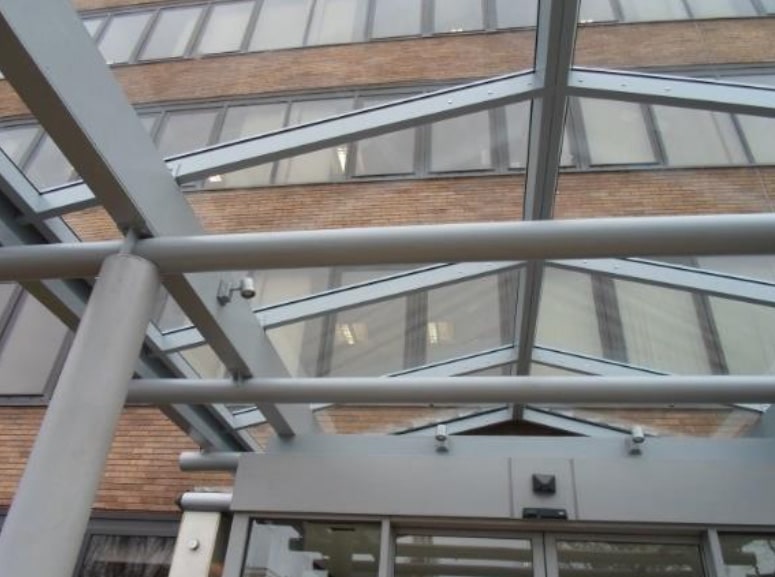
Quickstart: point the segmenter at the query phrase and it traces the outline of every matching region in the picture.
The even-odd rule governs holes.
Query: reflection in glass
[[[496,0],[496,6],[498,28],[525,27],[529,27],[536,26],[537,20],[537,12],[538,0]]]
[[[481,0],[443,0],[445,1],[435,3],[434,26],[434,31],[441,33],[460,32],[472,30],[479,30],[483,28],[483,17],[482,4]]]
[[[654,163],[657,159],[646,126],[643,110],[639,104],[606,100],[584,98],[579,101],[586,133],[591,165]]]
[[[249,45],[249,50],[271,50],[301,46],[304,41],[312,0],[264,0],[261,7],[257,23]]]
[[[690,8],[695,18],[714,18],[733,17],[756,16],[756,10],[749,0],[687,0]]]
[[[307,45],[316,45],[357,42],[363,40],[365,29],[365,24],[368,2],[363,0],[317,0],[313,13],[307,40]]]
[[[332,181],[341,179],[345,175],[349,154],[349,145],[344,144],[327,149],[313,152],[280,161],[277,166],[277,175],[276,182],[282,184],[291,184]],[[290,125],[306,123],[326,117],[342,114],[351,110],[353,103],[351,98],[296,102],[292,104],[288,124]]]
[[[213,124],[218,113],[218,110],[196,110],[167,113],[158,140],[158,149],[164,157],[201,148],[209,143]]]
[[[198,52],[202,54],[209,54],[236,51],[241,47],[243,38],[255,3],[253,0],[245,0],[245,1],[217,4],[213,6],[199,42]]]
[[[182,56],[185,52],[202,11],[202,7],[191,7],[193,8],[167,9],[161,11],[141,55],[142,59],[156,59],[178,57]]]
[[[746,162],[745,154],[730,116],[722,113],[699,110],[691,110],[672,107],[654,106],[653,111],[669,164],[676,166],[695,166],[740,164]]]
[[[390,175],[407,174],[414,172],[415,142],[416,131],[412,128],[358,141],[356,151],[355,174],[359,176]],[[378,105],[388,101],[384,99],[365,99],[362,104],[364,108]]]
[[[108,64],[127,63],[131,58],[137,44],[150,19],[151,13],[143,12],[144,13],[123,14],[112,17],[106,30],[102,35],[99,45],[100,50]]]
[[[727,577],[742,577],[775,575],[775,535],[727,534],[720,534],[719,538]]]
[[[175,541],[173,537],[111,535],[92,535],[88,542],[78,577],[104,577],[108,576],[123,577],[168,577]]]
[[[484,538],[430,535],[404,535],[396,538],[395,574],[400,577],[444,577],[453,575],[462,576],[512,577],[531,577],[533,573],[533,554],[531,541],[526,539]]]
[[[618,0],[625,20],[628,21],[651,21],[684,19],[688,17],[685,7],[679,0]]]
[[[421,34],[422,0],[376,0],[372,38],[382,38],[414,35]]]
[[[273,576],[296,577],[314,576],[323,577],[376,577],[378,573],[380,546],[380,526],[373,524],[339,522],[333,523],[298,521],[256,521],[251,524],[242,577],[264,577]]]
[[[626,543],[579,541],[557,541],[557,557],[559,568],[559,577],[568,577],[581,574],[593,576],[602,575],[616,575],[620,577],[663,576],[703,577],[704,573],[698,545],[642,543]]]
[[[15,164],[19,165],[22,161],[38,133],[38,127],[34,125],[27,125],[0,129],[0,148]]]
[[[226,113],[222,130],[218,142],[224,142],[257,135],[278,129],[283,126],[287,106],[283,103],[273,104],[230,107]],[[274,163],[268,163],[237,171],[209,177],[206,182],[209,187],[228,188],[234,188],[256,186],[269,184]]]
[[[25,172],[30,181],[39,189],[44,189],[64,184],[74,179],[75,175],[72,166],[54,142],[48,135],[44,135],[27,164]]]
[[[481,170],[492,167],[492,162],[489,113],[485,111],[437,122],[431,125],[431,168],[432,172],[451,171]]]

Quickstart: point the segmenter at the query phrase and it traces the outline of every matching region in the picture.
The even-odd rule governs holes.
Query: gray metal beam
[[[474,263],[448,264],[410,271],[303,297],[299,299],[266,306],[255,310],[258,320],[266,330],[302,321],[310,318],[386,300],[429,289],[469,280],[519,267],[523,263],[496,262],[494,263]],[[174,351],[194,347],[205,342],[198,330],[192,327],[170,333],[163,337],[166,351]]]
[[[533,361],[541,364],[582,374],[612,377],[632,377],[652,375],[665,375],[663,373],[644,368],[608,360],[536,345],[533,352]]]
[[[579,68],[575,68],[570,74],[568,86],[568,94],[579,97],[599,98],[673,106],[770,117],[775,117],[775,88],[747,86],[714,80],[678,78],[671,76]]]
[[[560,164],[567,105],[567,82],[573,59],[579,4],[579,0],[543,0],[539,5],[537,28],[535,71],[537,81],[544,90],[541,95],[533,100],[531,112],[526,185],[523,206],[523,219],[530,221],[548,219],[552,216]],[[519,279],[517,299],[515,344],[518,350],[517,374],[524,375],[529,373],[532,351],[534,345],[544,265],[539,261],[529,263]]]
[[[53,394],[0,536],[0,562],[4,577],[24,577],[32,575],[71,575],[75,568],[84,534],[126,395],[160,284],[158,272],[151,263],[131,255],[117,255],[106,259]],[[107,334],[111,345],[105,346]],[[41,543],[45,548],[45,554],[41,554]]]
[[[236,384],[228,380],[136,380],[131,385],[129,398],[134,401],[161,404],[173,402],[232,402],[237,403],[270,402],[305,403],[315,402],[336,403],[480,403],[484,402],[529,404],[548,403],[767,403],[775,401],[775,377],[770,376],[670,376],[628,377],[577,376],[569,377],[466,377],[432,378],[407,377],[251,379]]]
[[[475,373],[502,366],[516,364],[516,352],[512,345],[491,350],[454,358],[424,366],[409,369],[391,374],[390,377],[401,377],[405,376],[418,377],[445,377]]]
[[[132,230],[140,236],[158,236],[202,233],[201,226],[138,118],[77,15],[66,0],[41,0],[34,5],[6,2],[0,3],[0,62],[7,78],[109,213],[121,230]],[[198,326],[227,368],[240,375],[285,375],[285,367],[245,302],[222,307],[214,299],[221,277],[217,275],[173,275],[165,279],[165,285],[189,318]],[[296,429],[306,430],[315,425],[311,412],[295,407],[286,409],[268,406],[261,409],[280,435],[292,435]]]
[[[597,274],[674,289],[697,292],[727,299],[775,307],[775,284],[769,282],[752,279],[746,279],[709,270],[701,270],[664,263],[649,261],[626,259],[577,259],[577,260],[550,261],[551,266],[577,271]]]

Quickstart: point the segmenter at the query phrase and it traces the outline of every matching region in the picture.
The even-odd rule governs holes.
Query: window
[[[490,168],[492,163],[490,128],[490,117],[487,111],[467,115],[438,122],[431,125],[431,168],[432,172],[480,170]]]
[[[44,189],[63,184],[74,178],[74,170],[68,161],[51,138],[44,134],[41,140],[27,164],[25,172],[30,181],[39,189]]]
[[[616,19],[610,0],[581,0],[579,15],[579,23],[586,23],[612,21]]]
[[[689,6],[695,18],[714,18],[733,17],[756,16],[756,11],[749,0],[688,0]]]
[[[727,577],[745,577],[749,575],[765,576],[775,574],[775,536],[764,534],[759,535],[745,534],[720,534],[719,539],[721,546],[723,561],[726,568]]]
[[[368,8],[368,2],[364,0],[317,0],[313,14],[308,35],[307,44],[314,45],[358,42],[364,39],[366,13]]]
[[[111,18],[99,43],[99,47],[103,56],[108,64],[117,64],[129,62],[132,57],[139,40],[150,20],[152,14],[145,12],[137,13],[116,15]]]
[[[105,18],[93,18],[82,21],[89,34],[94,38],[105,20]]]
[[[507,134],[508,142],[509,168],[525,168],[527,164],[527,153],[528,149],[530,112],[531,102],[522,102],[505,106]]]
[[[178,57],[183,56],[189,44],[191,36],[202,13],[202,7],[192,7],[194,8],[165,9],[161,11],[141,55],[142,59],[156,59]]]
[[[625,20],[630,21],[648,21],[671,20],[684,19],[688,17],[685,7],[680,1],[672,0],[618,0]]]
[[[371,138],[362,140],[357,143],[357,152],[354,172],[356,176],[393,175],[414,173],[415,141],[416,129],[406,129]],[[365,99],[362,104],[364,108],[384,103],[385,99]]]
[[[149,536],[109,535],[93,534],[88,540],[80,569],[76,577],[101,577],[105,576],[118,577],[167,577],[172,559],[175,537]]]
[[[591,99],[579,99],[589,151],[591,165],[652,163],[657,159],[648,134],[641,106],[637,104],[607,100]]]
[[[737,118],[750,150],[754,162],[764,164],[768,163],[770,164],[775,163],[775,146],[773,146],[773,135],[775,135],[775,119],[771,118],[748,116],[739,115]]]
[[[645,575],[680,575],[686,577],[703,577],[705,574],[699,548],[697,545],[645,543],[596,542],[579,540],[569,541],[557,541],[558,576],[563,577],[578,574],[579,570],[592,575],[600,575],[615,573],[621,577],[633,577]]]
[[[6,128],[0,131],[0,149],[16,164],[21,164],[22,161],[38,133],[38,126],[31,125]]]
[[[158,141],[158,147],[161,153],[165,157],[205,146],[209,143],[211,134],[217,111],[211,110],[198,110],[196,111],[185,111],[168,113],[165,118]]]
[[[484,24],[482,4],[481,0],[437,0],[435,3],[434,26],[434,31],[440,33],[461,32],[482,29]]]
[[[205,54],[239,51],[252,12],[255,4],[253,0],[213,5],[199,42],[198,53]]]
[[[422,0],[376,0],[372,37],[377,38],[417,35],[421,33],[422,9]]]
[[[313,0],[265,0],[262,5],[254,32],[249,45],[249,50],[270,50],[294,47],[303,45],[309,15]]]
[[[538,0],[496,0],[496,7],[498,28],[527,27],[536,27]]]

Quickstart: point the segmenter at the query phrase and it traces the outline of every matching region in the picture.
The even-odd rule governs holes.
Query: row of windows
[[[95,40],[107,63],[114,65],[174,58],[198,57],[215,54],[274,50],[298,47],[361,42],[371,40],[500,29],[533,27],[536,23],[537,0],[235,0],[202,2],[187,6],[173,6],[84,16],[84,25]],[[775,0],[582,0],[579,22],[631,22],[709,18],[752,17],[775,13]]]
[[[526,165],[530,103],[523,102],[342,145],[227,174],[211,176],[202,186],[212,189],[310,183],[385,177],[420,177],[454,173],[499,173],[524,170]],[[726,166],[775,163],[775,150],[770,143],[775,130],[774,119],[595,99],[573,99],[569,108],[561,166],[578,169],[603,169],[607,167]],[[211,145],[303,123],[408,96],[408,94],[366,92],[354,96],[319,99],[291,99],[140,110],[139,115],[164,157]],[[55,186],[76,178],[72,168],[51,139],[34,124],[0,126],[0,147],[27,175],[40,190]],[[738,81],[775,84],[775,75],[733,78]]]

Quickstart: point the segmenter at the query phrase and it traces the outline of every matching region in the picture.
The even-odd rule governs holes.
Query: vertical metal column
[[[68,577],[72,575],[97,490],[145,333],[159,286],[158,270],[151,262],[128,254],[118,254],[105,259],[31,453],[0,537],[0,565],[3,577]]]

